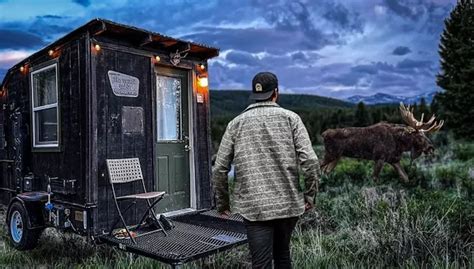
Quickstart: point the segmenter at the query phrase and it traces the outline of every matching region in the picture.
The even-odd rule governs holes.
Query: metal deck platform
[[[222,218],[214,211],[206,211],[177,216],[170,218],[175,227],[167,231],[168,237],[161,232],[150,233],[135,237],[136,245],[128,238],[124,239],[120,239],[107,235],[101,236],[101,239],[109,244],[117,246],[122,250],[134,253],[148,257],[173,265],[181,264],[217,253],[247,242],[245,227],[240,216],[231,216],[228,218]]]

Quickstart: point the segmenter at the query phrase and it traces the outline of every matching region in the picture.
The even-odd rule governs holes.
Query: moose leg
[[[409,179],[406,173],[402,167],[401,166],[399,162],[391,164],[398,173],[401,179],[406,183],[410,182],[409,181]]]
[[[328,155],[325,155],[323,160],[321,161],[320,166],[322,172],[326,173],[328,169],[328,166],[334,159],[329,158]]]
[[[326,168],[328,164],[329,163],[325,160],[327,159],[323,159],[320,164],[320,167],[321,171],[325,173]]]
[[[375,182],[377,182],[379,178],[379,174],[380,174],[382,167],[383,169],[384,161],[382,160],[377,160],[375,163],[373,174],[374,183]]]
[[[336,166],[338,162],[340,159],[339,157],[338,159],[331,161],[326,167],[325,171],[326,173],[330,173]]]

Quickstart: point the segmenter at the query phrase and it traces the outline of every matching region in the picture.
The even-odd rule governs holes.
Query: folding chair
[[[135,243],[137,242],[132,236],[129,228],[128,228],[123,216],[136,202],[138,200],[147,200],[148,207],[137,226],[136,231],[141,226],[147,216],[152,215],[153,219],[159,226],[161,231],[167,236],[167,234],[161,223],[157,218],[153,208],[164,196],[165,192],[156,191],[154,192],[147,192],[146,189],[142,173],[139,160],[138,158],[130,158],[126,159],[106,159],[108,173],[113,195],[114,200],[119,216],[112,226],[109,235],[112,235],[114,229],[120,220],[121,221],[128,234],[129,238]],[[139,180],[142,182],[143,189],[142,193],[131,194],[117,197],[114,185],[120,184],[131,183]],[[122,213],[119,206],[119,201],[129,201],[134,200]],[[155,199],[151,204],[150,199]]]

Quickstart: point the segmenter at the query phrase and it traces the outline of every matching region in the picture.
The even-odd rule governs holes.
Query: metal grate
[[[221,219],[204,214],[194,214],[190,215],[179,216],[172,219],[175,227],[168,231],[168,236],[158,233],[145,234],[136,238],[137,244],[133,244],[130,239],[117,239],[111,236],[105,236],[102,238],[112,244],[117,245],[122,249],[156,259],[167,263],[174,264],[182,263],[204,257],[212,254],[241,244],[246,243],[246,239],[245,228],[242,222],[226,219]]]
[[[107,166],[110,180],[112,184],[121,183],[125,183],[143,179],[140,163],[138,158],[130,158],[126,159],[107,159]]]
[[[209,210],[201,213],[201,215],[203,215],[215,217],[221,219],[227,219],[236,221],[243,222],[243,217],[239,214],[233,214],[227,217],[224,217],[215,210]]]
[[[173,219],[176,221],[191,224],[199,226],[225,230],[245,234],[246,232],[245,227],[242,222],[242,220],[235,219],[235,215],[230,216],[226,218],[220,216],[214,211],[210,211],[202,214],[197,214],[190,216],[182,215],[184,216],[178,216]]]

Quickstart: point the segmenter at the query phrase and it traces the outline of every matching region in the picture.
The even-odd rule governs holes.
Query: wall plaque
[[[139,79],[135,77],[117,72],[109,70],[108,73],[109,80],[114,94],[121,97],[137,97],[139,93]]]

